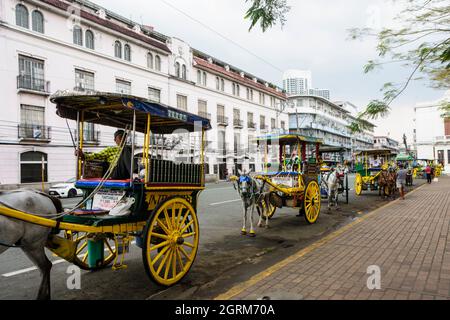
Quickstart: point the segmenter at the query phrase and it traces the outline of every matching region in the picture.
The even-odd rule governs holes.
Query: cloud
[[[385,81],[402,82],[408,71],[399,66],[391,65],[380,71],[368,75],[363,73],[363,67],[367,60],[376,58],[376,40],[348,41],[348,29],[352,27],[376,27],[391,26],[397,23],[394,18],[399,9],[397,2],[382,0],[343,0],[287,1],[292,8],[288,15],[286,24],[282,30],[279,25],[263,33],[257,28],[248,33],[249,22],[243,19],[245,12],[250,5],[243,0],[131,0],[127,1],[111,0],[93,0],[110,10],[133,20],[154,26],[155,30],[164,34],[181,38],[193,47],[247,71],[270,82],[281,85],[282,70],[297,68],[312,70],[314,87],[331,89],[332,99],[350,101],[362,107],[372,99],[380,98],[379,90]],[[427,88],[425,81],[414,85],[397,101],[393,103],[391,117],[382,122],[377,130],[384,130],[385,124],[403,114],[399,110],[411,113],[408,107],[420,101],[438,99],[443,92]],[[263,59],[269,61],[280,71],[212,32],[208,28],[212,29],[244,47]],[[167,2],[208,27],[203,26],[164,3]],[[409,121],[401,125],[412,132],[413,122]]]

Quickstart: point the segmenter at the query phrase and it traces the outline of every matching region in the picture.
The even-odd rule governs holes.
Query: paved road
[[[303,217],[297,217],[295,209],[285,208],[278,210],[270,222],[271,229],[258,229],[256,238],[241,236],[242,215],[241,206],[236,192],[229,183],[210,184],[201,195],[198,210],[200,229],[200,245],[198,254],[193,267],[182,283],[168,290],[152,283],[146,275],[142,263],[141,250],[133,245],[126,258],[127,270],[114,271],[109,268],[94,272],[82,272],[81,290],[68,290],[66,285],[68,264],[49,253],[48,255],[55,264],[52,270],[52,299],[144,299],[149,297],[160,298],[196,298],[196,290],[207,283],[213,284],[216,279],[239,266],[252,265],[257,266],[287,256],[296,248],[304,246],[357,216],[380,206],[386,202],[378,197],[376,192],[369,193],[363,197],[354,197],[354,191],[350,191],[350,205],[341,204],[341,211],[333,211],[327,215],[325,201],[320,216],[315,225],[308,225]],[[0,299],[33,299],[37,291],[39,280],[39,273],[19,249],[9,249],[0,258]],[[65,207],[71,207],[76,203],[77,199],[63,200]],[[354,183],[351,177],[350,186]],[[230,283],[237,279],[229,279]]]

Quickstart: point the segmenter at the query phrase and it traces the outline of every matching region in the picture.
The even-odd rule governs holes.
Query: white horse
[[[251,208],[250,219],[250,229],[249,236],[254,237],[255,233],[253,225],[253,221],[254,208],[257,207],[260,214],[257,226],[262,227],[263,225],[263,215],[265,218],[265,227],[268,228],[268,214],[263,214],[268,206],[269,192],[264,192],[264,187],[262,182],[253,178],[247,173],[240,172],[240,177],[230,177],[234,187],[238,192],[243,204],[243,226],[241,230],[241,235],[247,235],[247,226],[248,209]]]
[[[327,190],[328,202],[328,210],[331,210],[331,206],[335,206],[337,210],[339,209],[338,202],[338,194],[339,184],[340,184],[337,171],[333,168],[328,172],[324,174],[323,175],[321,181],[322,186]]]
[[[40,272],[41,276],[41,282],[37,297],[38,300],[46,299],[50,299],[50,273],[52,264],[47,257],[44,250],[51,228],[41,226],[0,215],[0,254],[12,247],[20,247],[30,260],[36,265]],[[61,202],[57,199],[40,192],[31,190],[15,190],[11,191],[0,192],[0,205],[28,213],[35,213],[45,216],[50,217],[62,211],[62,207]]]

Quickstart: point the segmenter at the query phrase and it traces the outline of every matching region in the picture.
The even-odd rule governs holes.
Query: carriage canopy
[[[256,140],[257,142],[266,141],[268,142],[273,141],[279,141],[279,144],[293,145],[298,143],[299,142],[305,142],[311,144],[322,144],[322,139],[313,137],[306,136],[295,133],[291,133],[287,134],[270,134],[257,137]]]
[[[62,117],[67,119],[76,120],[79,112],[84,112],[82,121],[108,126],[123,128],[133,123],[133,115],[135,110],[136,116],[136,131],[145,133],[147,124],[147,115],[150,114],[151,118],[150,130],[154,133],[169,134],[178,129],[184,129],[190,132],[203,129],[207,130],[211,129],[210,120],[188,112],[143,98],[129,95],[96,92],[95,94],[85,94],[81,95],[72,93],[68,94],[57,93],[50,98],[51,102],[55,103],[57,108],[57,114]]]

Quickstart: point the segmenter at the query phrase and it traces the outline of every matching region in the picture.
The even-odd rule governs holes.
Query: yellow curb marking
[[[246,281],[233,287],[226,292],[215,297],[214,300],[229,300],[257,283],[271,275],[282,268],[325,244],[337,237],[349,229],[372,216],[377,212],[399,201],[402,198],[398,198],[372,211],[352,222],[337,230],[325,237],[317,241],[287,258],[270,267],[265,271],[260,272]],[[405,195],[405,198],[426,185],[425,183]]]

